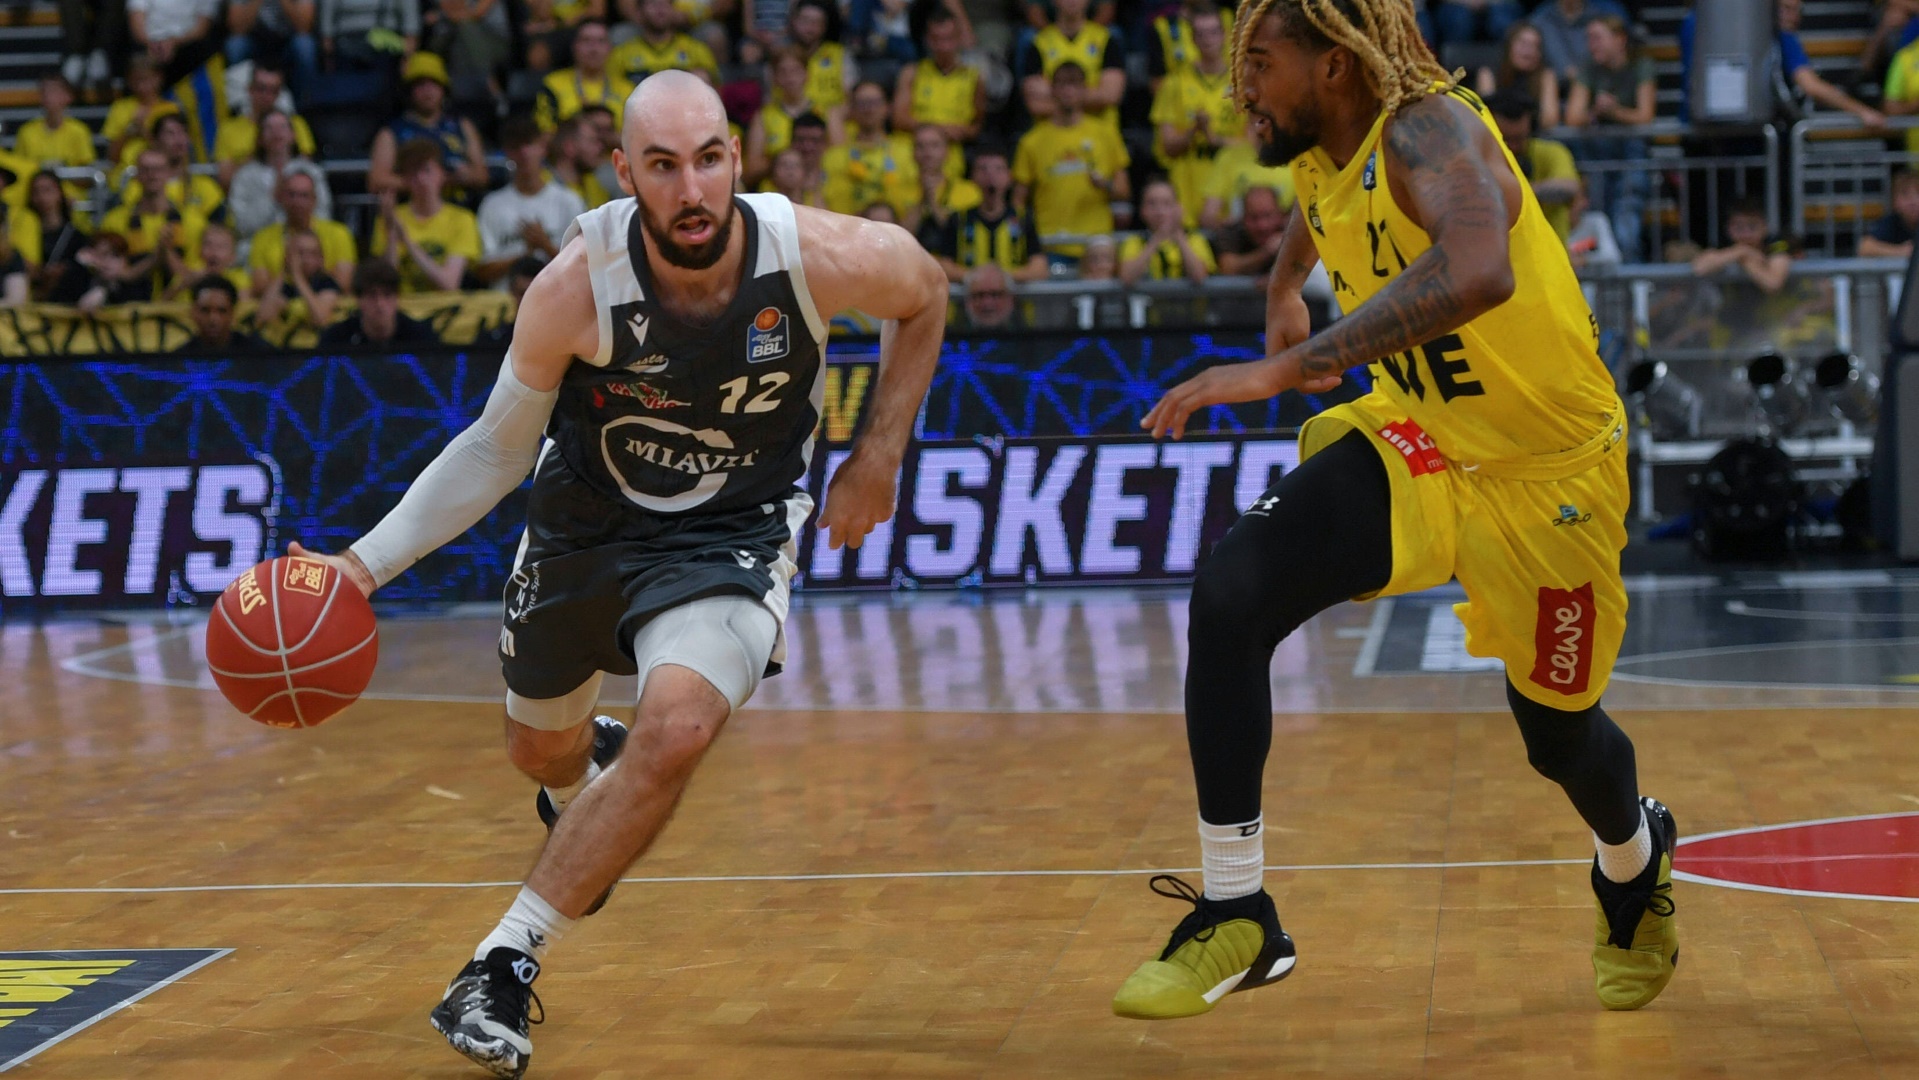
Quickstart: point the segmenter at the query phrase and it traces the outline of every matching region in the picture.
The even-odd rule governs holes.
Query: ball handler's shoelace
[[[1149,888],[1156,894],[1170,899],[1187,901],[1195,908],[1176,929],[1167,950],[1168,955],[1186,940],[1210,941],[1221,920],[1213,912],[1209,911],[1202,892],[1175,875],[1158,874],[1149,879]],[[1188,937],[1182,938],[1181,932],[1187,929],[1188,924],[1197,920],[1198,925]]]

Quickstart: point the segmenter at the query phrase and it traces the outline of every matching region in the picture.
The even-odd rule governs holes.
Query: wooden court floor
[[[1178,596],[1121,594],[1030,600],[874,599],[806,604],[794,620],[795,666],[729,724],[665,835],[610,902],[555,949],[538,987],[550,1019],[535,1031],[534,1077],[1561,1077],[1908,1077],[1919,1073],[1919,906],[1678,885],[1683,961],[1666,996],[1639,1014],[1606,1014],[1591,993],[1589,837],[1556,790],[1531,774],[1488,672],[1352,673],[1381,640],[1378,607],[1348,607],[1304,627],[1275,663],[1281,704],[1267,786],[1269,886],[1302,955],[1297,975],[1188,1021],[1147,1025],[1110,1016],[1111,992],[1187,910],[1146,891],[1147,871],[1195,866],[1194,809],[1178,706]],[[10,1075],[40,1078],[475,1077],[424,1022],[442,987],[505,906],[542,840],[530,786],[503,759],[487,618],[388,620],[378,694],[321,728],[292,734],[250,725],[195,681],[196,626],[81,619],[0,626],[0,950],[228,947],[232,953],[17,1066]],[[1619,684],[1615,714],[1637,743],[1643,788],[1672,805],[1684,833],[1919,809],[1919,700],[1890,676],[1882,685]],[[1800,595],[1798,610],[1825,610],[1833,597]],[[896,670],[865,669],[882,644]]]

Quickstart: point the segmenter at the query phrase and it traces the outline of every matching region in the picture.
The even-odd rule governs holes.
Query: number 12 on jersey
[[[778,408],[780,402],[771,396],[790,381],[790,374],[779,371],[761,373],[757,378],[759,392],[741,406],[741,401],[748,392],[753,379],[749,376],[743,376],[721,384],[720,389],[726,392],[720,406],[721,412],[731,414],[743,412],[748,414],[771,412]]]

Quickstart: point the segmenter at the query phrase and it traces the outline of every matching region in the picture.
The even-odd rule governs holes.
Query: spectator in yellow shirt
[[[1209,243],[1203,235],[1184,226],[1177,194],[1169,180],[1156,177],[1146,183],[1141,193],[1140,216],[1149,233],[1147,237],[1129,236],[1119,250],[1119,277],[1129,285],[1143,278],[1158,280],[1186,278],[1196,284],[1204,283],[1218,267]]]
[[[610,41],[606,23],[588,20],[575,31],[573,43],[574,66],[547,74],[536,105],[536,117],[543,131],[551,132],[563,121],[577,114],[587,105],[598,105],[610,110],[616,122],[621,122],[625,100],[634,87],[623,76],[609,69]]]
[[[169,283],[158,299],[169,302],[183,299],[188,289],[204,278],[215,277],[225,279],[234,286],[239,299],[247,299],[251,292],[251,280],[246,271],[237,265],[238,242],[233,229],[218,223],[207,223],[199,237],[197,267],[190,270],[180,252],[167,252]]]
[[[834,24],[834,15],[825,0],[793,0],[789,11],[788,38],[804,55],[808,64],[808,96],[818,107],[829,108],[847,103],[858,80],[857,66],[841,44],[828,36]]]
[[[345,225],[325,218],[318,213],[319,190],[314,178],[305,171],[294,170],[284,173],[279,179],[276,197],[285,219],[266,226],[252,236],[248,265],[253,275],[253,292],[257,295],[264,292],[266,283],[284,263],[287,235],[312,231],[322,243],[324,263],[336,280],[350,275],[358,257],[357,245],[351,231]]]
[[[963,34],[960,19],[954,12],[941,8],[928,14],[924,34],[927,56],[900,72],[894,93],[893,122],[898,130],[910,130],[924,124],[938,124],[951,144],[961,147],[979,137],[985,112],[985,86],[979,70],[961,59]]]
[[[606,0],[527,0],[520,29],[525,38],[526,68],[536,72],[547,72],[560,65],[570,63],[570,45],[575,28],[585,20],[607,20],[608,14]]]
[[[1245,121],[1231,96],[1223,23],[1218,10],[1202,10],[1190,16],[1190,33],[1198,55],[1191,64],[1176,69],[1163,80],[1154,100],[1150,117],[1155,129],[1156,152],[1178,194],[1187,227],[1199,223],[1206,188],[1221,146],[1244,135]]]
[[[1019,141],[1014,160],[1015,203],[1029,206],[1039,229],[1047,237],[1062,234],[1080,237],[1112,233],[1114,226],[1113,203],[1131,197],[1126,169],[1131,159],[1114,125],[1088,117],[1081,108],[1087,90],[1087,71],[1074,61],[1060,62],[1051,77],[1050,98],[1058,106],[1051,116],[1036,123]],[[1047,248],[1077,256],[1084,245],[1080,239],[1056,243],[1048,240]]]
[[[927,239],[938,237],[953,214],[979,206],[982,201],[981,189],[969,179],[952,179],[943,172],[950,148],[945,132],[938,124],[922,124],[914,133],[913,152],[914,172],[919,198],[902,219],[904,226],[921,238],[922,246],[928,246]]]
[[[438,147],[428,140],[417,140],[400,147],[397,166],[407,185],[408,202],[398,206],[390,194],[382,199],[382,218],[375,230],[371,251],[395,266],[402,276],[402,293],[460,290],[466,267],[482,258],[482,243],[474,213],[444,201],[442,192],[446,177]]]
[[[681,20],[672,0],[639,0],[637,25],[640,33],[613,50],[609,63],[611,68],[633,84],[658,71],[678,69],[694,72],[715,85],[718,80],[718,65],[713,52],[706,44],[679,30]]]
[[[580,196],[588,210],[602,205],[618,194],[617,190],[609,191],[597,176],[597,167],[603,155],[598,128],[585,116],[575,116],[561,123],[555,130],[549,143],[549,170],[560,184]]]
[[[77,167],[89,165],[96,160],[92,134],[83,122],[66,115],[74,97],[72,87],[61,74],[43,75],[38,82],[42,108],[42,115],[23,124],[16,133],[14,154],[37,166],[58,167]]]
[[[128,59],[125,77],[127,95],[112,102],[100,132],[109,141],[105,159],[116,165],[129,164],[139,148],[132,144],[143,144],[150,125],[158,116],[179,111],[176,104],[161,97],[163,86],[159,69],[145,53],[137,53]]]
[[[1049,88],[1061,64],[1071,63],[1079,67],[1086,78],[1079,107],[1088,115],[1117,129],[1117,109],[1125,90],[1126,80],[1120,43],[1105,25],[1088,19],[1088,0],[1054,0],[1055,20],[1037,33],[1020,60],[1021,93],[1029,111],[1035,118],[1051,117],[1059,106]]]
[[[887,97],[884,89],[874,82],[863,82],[853,90],[851,114],[859,132],[850,143],[828,149],[822,163],[826,176],[825,196],[829,210],[852,215],[879,201],[889,204],[901,218],[920,198],[910,147],[886,132]]]
[[[1894,53],[1887,71],[1883,89],[1882,108],[1884,113],[1891,116],[1908,116],[1919,112],[1919,41],[1915,41]],[[1911,128],[1904,134],[1908,154],[1919,153],[1919,128]]]
[[[1570,205],[1580,192],[1580,177],[1573,154],[1564,144],[1533,136],[1537,103],[1520,88],[1510,87],[1495,94],[1487,103],[1503,138],[1530,184],[1543,212],[1563,243],[1570,231]]]
[[[218,125],[213,157],[220,167],[221,183],[230,184],[234,172],[254,155],[257,143],[259,118],[277,110],[285,87],[285,76],[278,70],[256,63],[248,82],[246,112],[228,117]],[[298,156],[313,158],[317,152],[317,145],[307,122],[295,113],[288,113],[294,133],[294,146]]]
[[[191,173],[190,168],[191,140],[184,119],[177,114],[166,114],[155,121],[150,146],[141,153],[142,158],[149,151],[158,151],[166,162],[165,193],[172,203],[183,210],[191,211],[208,221],[227,219],[224,190],[214,177]],[[129,183],[123,194],[125,201],[134,202],[142,198],[148,172],[136,169],[136,178]]]
[[[774,157],[772,167],[762,189],[783,195],[796,204],[825,209],[823,172],[809,174],[803,157],[798,149],[789,148]]]
[[[782,46],[775,49],[766,64],[773,95],[756,113],[748,128],[744,144],[744,182],[750,188],[767,174],[773,158],[792,144],[794,125],[800,116],[811,114],[825,120],[829,145],[841,145],[846,138],[844,105],[821,109],[807,96],[808,78],[805,57],[795,46]]]
[[[127,284],[143,278],[145,284],[129,296],[118,296],[114,299],[151,299],[167,286],[169,264],[197,267],[200,235],[207,223],[205,217],[193,209],[177,206],[168,196],[169,165],[166,155],[156,147],[141,151],[136,162],[138,182],[128,190],[139,194],[108,213],[101,223],[99,232],[124,238],[128,263],[119,279]],[[171,253],[179,256],[177,263],[167,257]]]

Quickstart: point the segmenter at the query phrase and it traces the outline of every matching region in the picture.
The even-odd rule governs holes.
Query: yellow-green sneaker
[[[1194,911],[1178,924],[1161,956],[1144,964],[1121,986],[1112,1003],[1117,1016],[1138,1019],[1169,1019],[1196,1015],[1210,1011],[1224,995],[1276,982],[1290,974],[1296,963],[1295,945],[1281,927],[1273,901],[1266,892],[1227,901],[1210,901],[1180,878],[1157,874],[1148,884],[1156,894],[1193,903]]]
[[[1597,995],[1608,1010],[1636,1010],[1652,1002],[1670,982],[1680,955],[1671,882],[1672,854],[1678,833],[1672,813],[1653,798],[1641,798],[1653,843],[1653,857],[1644,871],[1630,883],[1615,883],[1604,877],[1595,861],[1591,876],[1598,911],[1593,959]]]

